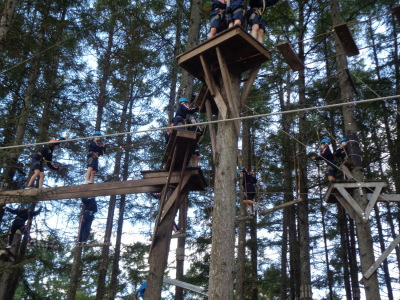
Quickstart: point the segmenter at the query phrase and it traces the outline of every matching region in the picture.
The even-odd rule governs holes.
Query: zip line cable
[[[393,96],[381,97],[362,100],[352,101],[325,105],[284,111],[269,113],[246,116],[233,118],[222,120],[217,120],[197,123],[198,126],[203,125],[215,124],[247,119],[253,119],[274,116],[294,113],[312,111],[329,108],[335,108],[344,106],[361,104],[374,102],[393,99],[399,98],[400,100],[400,95],[395,95]],[[106,134],[101,136],[102,138],[113,137],[124,135],[145,133],[171,129],[171,127],[162,127],[126,132],[110,134]],[[11,149],[25,147],[29,147],[39,145],[45,145],[52,144],[52,142],[43,142],[39,143],[35,143],[19,145],[0,147],[0,150]],[[92,139],[96,138],[96,136],[90,136],[88,137],[76,138],[65,140],[58,140],[57,143],[66,143],[76,141],[80,141]],[[193,125],[191,124],[184,125],[174,126],[174,129],[181,128],[185,128]]]

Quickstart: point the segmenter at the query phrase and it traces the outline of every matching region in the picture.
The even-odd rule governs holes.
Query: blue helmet
[[[180,98],[178,102],[180,103],[185,102],[189,102],[189,100],[185,98],[181,97],[183,98]]]
[[[239,173],[244,171],[247,169],[244,167],[239,167],[241,168],[237,169],[237,173]]]
[[[331,143],[331,140],[327,138],[323,138],[325,139],[322,139],[320,143],[322,144],[323,143]]]
[[[348,141],[347,140],[347,138],[341,138],[339,141],[339,143],[344,142]]]
[[[95,131],[93,135],[95,136],[98,135],[102,135],[101,131]]]

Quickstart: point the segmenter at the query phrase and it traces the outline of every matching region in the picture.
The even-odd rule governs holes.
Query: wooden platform
[[[111,182],[71,186],[51,188],[7,191],[0,193],[0,201],[5,204],[10,203],[14,203],[38,201],[43,201],[80,198],[85,197],[91,197],[130,194],[157,192],[161,192],[162,188],[165,184],[169,173],[167,170],[153,170],[151,171],[143,171],[144,179],[125,181]],[[190,175],[189,184],[193,184],[193,190],[203,190],[206,185],[203,174],[199,168],[189,168],[186,174]],[[181,175],[179,171],[173,171],[168,181],[172,185],[178,185],[181,179]]]
[[[336,195],[341,195],[340,191],[338,190],[343,187],[347,192],[352,193],[353,190],[361,187],[362,188],[374,189],[378,186],[377,185],[382,187],[382,192],[384,191],[383,188],[387,186],[387,182],[367,181],[362,182],[350,181],[342,181],[336,180],[335,182],[331,182],[325,195],[325,202],[328,203],[338,203],[338,201],[336,197]],[[371,193],[371,190],[367,190],[367,193]],[[381,200],[377,199],[379,200],[377,201],[383,201]]]
[[[170,136],[169,141],[163,159],[162,163],[164,168],[168,170],[172,167],[172,170],[179,170],[182,168],[184,161],[184,157],[187,150],[193,154],[196,144],[200,137],[196,132],[183,129],[181,130],[173,129]],[[176,157],[173,166],[171,166],[173,159],[174,154]],[[187,160],[186,164],[189,162]]]
[[[271,58],[270,52],[261,44],[249,34],[240,26],[234,26],[220,33],[196,47],[184,53],[177,56],[178,64],[180,66],[195,77],[201,79],[204,77],[204,73],[200,56],[203,56],[205,60],[214,71],[219,71],[219,64],[217,56],[216,49],[219,48],[223,54],[226,61],[231,68],[240,69],[241,73],[260,65]]]

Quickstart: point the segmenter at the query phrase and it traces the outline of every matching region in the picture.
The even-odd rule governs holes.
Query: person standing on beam
[[[328,167],[328,171],[326,173],[328,180],[331,182],[335,181],[335,176],[337,168],[336,164],[335,164],[333,148],[331,144],[331,140],[327,138],[325,138],[321,140],[320,147],[320,152],[318,156],[313,155],[311,158],[312,160],[319,161],[324,160],[326,163]]]
[[[85,184],[93,184],[95,180],[95,176],[98,171],[99,157],[105,154],[106,149],[105,144],[101,143],[101,135],[102,135],[100,131],[95,131],[94,134],[95,138],[91,141],[90,141],[88,146],[87,165],[86,164],[87,170],[85,180]]]
[[[86,244],[90,233],[91,227],[94,217],[94,215],[97,211],[97,205],[96,201],[94,197],[90,197],[92,198],[81,198],[82,204],[83,204],[80,222],[80,226],[78,238],[78,245],[85,244]]]
[[[244,1],[242,0],[231,0],[227,2],[226,16],[227,14],[228,28],[232,27],[236,25],[241,25],[243,24],[244,14]]]
[[[256,188],[255,184],[257,183],[257,179],[255,175],[255,174],[249,172],[247,168],[243,167],[237,170],[237,171],[242,178],[242,183],[244,191],[244,198],[243,202],[247,205],[247,211],[249,215],[253,215],[254,216],[257,209],[257,203],[255,200],[256,192]]]
[[[246,12],[248,25],[251,29],[251,34],[259,43],[263,44],[264,40],[264,35],[266,31],[266,23],[263,19],[263,14],[266,8],[274,5],[280,0],[250,0],[249,4],[251,8]]]
[[[210,31],[208,36],[208,40],[214,36],[218,33],[228,28],[227,23],[225,12],[227,3],[227,1],[225,0],[212,0],[212,7],[209,24],[210,22]]]

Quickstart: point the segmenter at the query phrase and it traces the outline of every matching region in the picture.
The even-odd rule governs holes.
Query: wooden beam
[[[287,42],[278,43],[277,48],[293,71],[299,71],[304,69],[304,65],[300,59],[291,46],[289,42],[285,41]]]
[[[399,234],[396,238],[390,245],[382,254],[373,264],[363,275],[363,279],[361,281],[365,278],[365,279],[369,279],[379,266],[387,257],[395,248],[400,242],[400,236]]]
[[[228,66],[224,57],[224,55],[219,47],[216,47],[216,51],[220,68],[223,85],[227,99],[227,103],[230,109],[231,114],[231,118],[232,117],[236,118],[239,117],[238,104],[239,98],[237,102],[232,92],[232,85],[230,73],[228,67]],[[234,121],[237,136],[241,135],[240,134],[240,124],[238,120]]]
[[[173,285],[189,290],[202,295],[208,297],[208,293],[202,288],[194,285],[173,279],[172,279],[165,277],[163,279],[163,283]]]
[[[356,202],[348,192],[343,186],[337,186],[337,189],[344,198],[346,202],[350,205],[354,213],[352,213],[353,217],[355,217],[354,212],[355,213],[358,215],[363,218],[365,218],[364,213],[364,212],[357,202]],[[341,204],[343,205],[343,204],[339,199],[337,194],[336,196]],[[349,207],[345,207],[346,209]]]
[[[251,68],[250,74],[244,85],[243,90],[241,94],[240,102],[242,107],[246,104],[248,103],[248,97],[251,91],[253,85],[260,69],[260,66],[257,66],[252,69]]]
[[[94,243],[90,244],[82,244],[75,246],[78,247],[82,247],[80,248],[89,247],[98,247],[111,246],[111,243]]]
[[[351,57],[359,54],[359,51],[348,26],[345,22],[344,24],[334,26],[334,30],[345,52],[347,56]]]
[[[381,202],[400,202],[400,194],[386,194],[382,193],[378,198],[378,201]],[[368,193],[370,194],[367,194],[367,197],[370,198],[372,194]]]
[[[282,204],[269,209],[264,210],[259,213],[259,215],[264,215],[278,210],[283,209],[287,207],[295,204],[300,203],[304,201],[304,199],[298,199],[300,200],[296,200],[288,202]]]
[[[19,190],[0,192],[0,201],[5,204],[10,203],[19,203],[24,202],[29,203],[33,201],[43,201],[67,199],[73,199],[85,197],[91,197],[115,195],[143,193],[160,192],[165,184],[169,171],[163,170],[151,173],[152,175],[146,174],[147,178],[129,181],[121,181],[81,185],[40,189]],[[190,179],[189,183],[191,190],[204,190],[206,183],[201,171],[199,168],[189,168],[185,169]],[[180,173],[175,171],[171,173],[170,184],[177,185],[180,181]]]
[[[209,89],[211,95],[214,99],[214,100],[223,119],[227,119],[227,106],[220,92],[218,87],[215,82],[208,65],[205,59],[201,54],[200,56],[200,60],[203,67],[204,73],[204,78],[206,82]]]
[[[215,163],[216,144],[216,134],[214,126],[214,124],[209,124],[208,127],[209,127],[211,144],[212,148],[213,159]],[[212,114],[210,101],[211,100],[207,99],[205,105],[206,105],[206,109],[207,117],[208,121],[212,121]]]
[[[400,23],[400,5],[394,5],[396,6],[392,6],[392,15],[393,13],[396,17],[398,22]]]
[[[380,195],[385,183],[381,182],[380,184],[377,184],[376,189],[375,187],[373,194],[372,192],[371,198],[365,210],[365,218],[369,218],[369,216],[378,199],[379,195]]]

